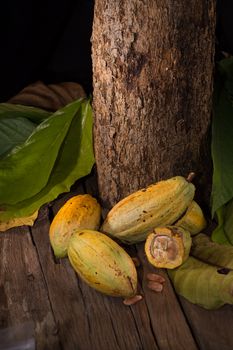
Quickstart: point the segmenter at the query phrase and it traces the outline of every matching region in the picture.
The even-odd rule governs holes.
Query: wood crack
[[[132,316],[134,321],[135,326],[137,330],[137,331],[141,344],[142,347],[140,348],[143,350],[143,343],[139,329],[137,322],[137,320],[132,309],[135,306],[129,306],[131,311]],[[154,339],[154,341],[156,345],[157,349],[158,349],[159,349],[156,339],[153,329],[151,326],[151,321],[149,317],[150,325],[150,329]],[[147,306],[146,303],[145,301],[145,305]],[[155,350],[156,350],[156,349],[152,348]]]
[[[112,315],[108,308],[106,308],[107,311],[109,315],[111,323],[115,338],[116,343],[119,350],[121,350],[121,347],[119,343],[117,333],[114,326],[114,321],[112,319]]]
[[[177,294],[174,287],[172,283],[171,284],[172,289],[173,287],[174,294],[176,297],[178,303],[180,307],[180,309],[181,309],[186,322],[189,328],[189,330],[192,336],[194,341],[197,348],[198,349],[200,349],[201,348],[199,343],[197,339],[196,338],[195,333],[194,333],[189,319],[187,314],[186,313],[180,298]]]
[[[46,290],[49,304],[53,319],[53,320],[55,327],[52,332],[53,335],[58,335],[57,337],[58,339],[59,344],[59,348],[62,350],[63,348],[61,342],[59,338],[59,330],[58,324],[57,324],[55,315],[49,291],[47,280],[45,275],[44,272],[43,266],[40,259],[40,255],[39,254],[37,245],[34,239],[34,238],[31,226],[30,228],[29,226],[29,231],[31,239],[32,242],[35,247],[35,251],[36,251],[38,261],[43,278],[44,283],[46,287]]]
[[[85,298],[85,294],[84,294],[79,282],[79,280],[76,276],[76,279],[77,285],[81,295],[83,302],[85,310],[88,310],[87,304]],[[88,312],[86,312],[86,317],[87,321],[88,329],[89,334],[91,335],[92,330],[91,326],[91,322],[90,321]]]

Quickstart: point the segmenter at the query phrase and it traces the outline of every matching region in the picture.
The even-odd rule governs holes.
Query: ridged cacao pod
[[[211,237],[202,233],[197,234],[192,240],[191,255],[196,258],[200,260],[209,264],[218,266],[224,268],[233,270],[233,246],[231,245],[216,242],[212,241]]]
[[[102,226],[101,231],[126,243],[130,244],[142,241],[146,239],[148,233],[152,232],[155,227],[170,225],[174,223],[186,210],[193,199],[195,191],[194,185],[181,176],[177,176],[166,180],[160,181],[144,189],[142,189],[128,196],[116,204],[109,212]]]
[[[183,228],[189,231],[191,235],[195,235],[200,232],[206,227],[207,223],[201,208],[200,207],[197,203],[193,200],[188,207],[186,212],[185,213],[175,224],[175,225]]]
[[[230,269],[222,269],[218,266],[207,263],[190,256],[181,266],[175,269],[167,271],[175,289],[177,294],[181,295],[192,303],[197,304],[206,309],[217,309],[225,304],[233,304],[233,296],[232,292],[233,288],[233,271]]]
[[[158,227],[154,229],[153,233],[149,234],[146,241],[145,246],[145,251],[148,261],[154,266],[158,268],[163,268],[172,269],[177,267],[181,265],[188,258],[192,242],[191,238],[190,233],[182,228],[174,226],[169,226],[167,227]]]
[[[91,287],[105,294],[120,297],[130,297],[136,295],[137,285],[137,272],[133,261],[123,248],[110,238],[104,234],[93,230],[81,230],[74,233],[70,240],[68,248],[68,257],[71,264],[79,276]]]
[[[67,249],[69,241],[73,233],[81,229],[91,229],[96,230],[99,228],[101,216],[101,208],[99,204],[95,198],[88,194],[74,196],[68,200],[60,209],[54,218],[50,227],[49,234],[50,238],[50,242],[52,246],[55,256],[59,258],[67,256]]]

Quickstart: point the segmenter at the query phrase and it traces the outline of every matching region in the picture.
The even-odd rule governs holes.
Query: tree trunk
[[[203,190],[203,186],[210,183],[211,171],[209,130],[211,118],[211,103],[213,76],[215,16],[215,0],[180,0],[176,1],[166,0],[121,0],[117,1],[95,0],[95,8],[92,41],[93,77],[94,143],[100,196],[104,207],[111,207],[119,200],[134,191],[156,181],[178,175],[186,176],[190,171],[196,172],[199,189]]]

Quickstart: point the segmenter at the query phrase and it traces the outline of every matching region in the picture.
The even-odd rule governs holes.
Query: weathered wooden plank
[[[58,327],[58,335],[61,340],[62,347],[66,349],[72,349],[79,345],[79,342],[87,345],[86,349],[89,344],[89,339],[82,336],[78,330],[79,325],[88,332],[89,325],[85,317],[85,306],[82,297],[77,297],[79,288],[77,282],[76,277],[71,268],[67,259],[59,260],[54,258],[50,244],[48,232],[50,223],[48,219],[48,211],[45,207],[43,211],[32,229],[32,234],[36,245],[44,276],[47,286],[50,300]]]
[[[53,314],[48,297],[45,281],[42,274],[36,250],[27,227],[22,227],[9,230],[5,233],[1,233],[0,238],[0,328],[6,328],[32,321],[34,325],[37,349],[60,349],[58,338],[56,334],[57,330]]]
[[[229,305],[226,305],[217,310],[207,310],[196,305],[192,304],[184,298],[180,297],[181,302],[188,321],[191,327],[197,341],[200,350],[233,350],[233,306]]]
[[[49,230],[49,222],[44,213],[37,221],[32,230],[33,237],[38,250],[39,257],[48,288],[51,303],[56,320],[59,326],[58,336],[62,345],[65,349],[97,350],[140,349],[151,348],[158,349],[154,337],[149,328],[150,321],[148,316],[143,319],[148,321],[144,326],[144,338],[141,340],[142,332],[135,320],[135,316],[132,312],[130,307],[124,306],[120,298],[112,298],[101,294],[92,289],[79,279],[71,267],[67,258],[56,262],[53,256],[49,242],[48,232]],[[143,307],[138,304],[134,306],[135,309]],[[143,312],[147,312],[146,306]]]
[[[97,349],[141,349],[152,349],[156,350],[158,349],[156,341],[150,327],[150,321],[145,303],[142,301],[135,305],[126,307],[123,303],[121,298],[114,298],[100,294],[87,286],[81,280],[80,283],[90,306],[89,314],[90,322],[95,330],[95,336],[92,340],[92,348]],[[114,337],[108,336],[109,329],[106,326],[107,321],[110,325],[110,331]],[[139,320],[136,319],[136,315],[140,316]],[[106,337],[105,340],[102,338]]]
[[[38,349],[47,349],[112,350],[130,349],[179,350],[185,349],[216,350],[229,350],[233,348],[233,339],[230,325],[233,325],[233,306],[226,306],[216,311],[208,311],[192,304],[182,298],[178,299],[166,274],[163,270],[156,270],[148,264],[143,249],[143,244],[137,245],[137,250],[132,247],[126,249],[132,254],[137,253],[141,261],[141,265],[138,270],[139,280],[139,290],[144,296],[142,301],[132,306],[123,306],[122,299],[109,297],[97,292],[89,287],[77,277],[67,258],[58,260],[54,258],[48,236],[50,221],[66,200],[77,194],[87,192],[97,197],[95,176],[90,175],[85,178],[84,187],[82,181],[78,181],[73,187],[71,192],[62,195],[50,205],[50,209],[45,206],[41,209],[39,217],[31,231],[25,227],[10,230],[0,235],[0,328],[9,327],[16,324],[32,320],[35,326],[35,333]],[[162,273],[166,279],[165,287],[162,293],[155,293],[147,288],[146,273],[154,271]]]
[[[160,350],[165,350],[169,349],[174,350],[192,350],[197,349],[197,345],[190,329],[187,323],[172,286],[165,272],[161,269],[153,269],[147,261],[144,251],[144,243],[137,245],[138,251],[138,255],[142,264],[142,287],[144,294],[145,301],[147,306],[152,328],[157,340],[158,344]],[[160,293],[152,292],[147,286],[146,276],[149,272],[160,273],[166,280],[163,291]]]

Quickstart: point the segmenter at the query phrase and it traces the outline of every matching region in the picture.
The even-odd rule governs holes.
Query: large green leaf
[[[37,126],[37,127],[23,145],[14,148],[0,163],[0,203],[5,204],[15,204],[26,199],[31,197],[41,191],[46,185],[49,179],[52,170],[55,164],[60,148],[67,134],[73,119],[78,111],[81,107],[81,99],[75,102],[66,106],[52,115]]]
[[[14,218],[21,217],[30,215],[44,204],[56,198],[60,193],[68,191],[73,183],[78,179],[88,174],[91,170],[94,163],[92,132],[92,112],[90,102],[85,100],[86,101],[77,102],[73,103],[68,106],[68,110],[72,107],[80,105],[72,121],[58,153],[55,163],[47,183],[46,186],[33,196],[15,204],[1,205],[0,218],[0,223]],[[65,113],[62,117],[66,118]]]
[[[44,110],[38,108],[20,105],[16,105],[7,103],[0,103],[0,157],[3,158],[10,151],[15,147],[23,143],[30,135],[36,126],[51,115],[51,113]]]
[[[37,124],[35,124],[26,118],[21,117],[18,117],[14,118],[4,118],[0,119],[0,158],[3,158],[8,153],[15,147],[21,144],[28,138],[35,128]]]
[[[214,169],[213,174],[212,201],[212,215],[217,214],[219,225],[212,235],[212,239],[220,243],[233,242],[233,232],[229,234],[229,226],[225,223],[232,220],[233,210],[229,210],[228,206],[233,196],[233,112],[233,58],[225,59],[220,62],[218,68],[218,74],[215,80],[215,88],[213,110],[212,137],[212,156]]]
[[[39,108],[21,105],[17,105],[8,103],[0,103],[0,119],[5,118],[17,118],[19,117],[26,118],[37,124],[41,123],[44,119],[48,118],[51,114],[52,113]]]
[[[217,228],[213,231],[211,237],[214,242],[217,242],[223,244],[230,244],[229,240],[227,236],[224,228],[225,218],[225,206],[223,206],[216,210],[216,215],[218,223],[218,224]]]
[[[224,223],[223,228],[226,236],[230,243],[233,245],[233,199],[229,202],[228,202],[224,209]]]

